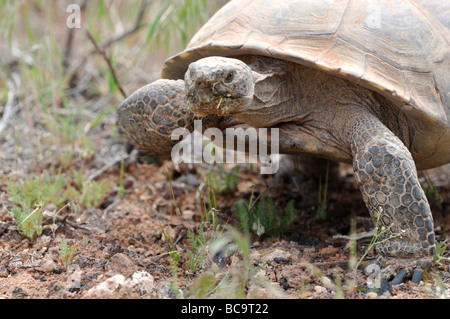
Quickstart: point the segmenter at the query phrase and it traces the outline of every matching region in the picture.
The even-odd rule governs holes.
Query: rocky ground
[[[449,297],[450,275],[448,263],[433,267],[419,285],[408,282],[392,287],[382,295],[367,289],[368,278],[361,269],[373,259],[374,253],[370,252],[357,271],[348,266],[352,255],[350,233],[352,216],[356,223],[357,242],[356,259],[360,258],[366,250],[372,236],[373,226],[358,192],[354,187],[350,167],[343,164],[340,168],[340,179],[329,181],[326,218],[317,217],[317,184],[289,177],[262,176],[245,165],[239,169],[237,187],[228,193],[216,194],[220,236],[227,237],[228,228],[222,231],[224,225],[236,225],[235,204],[253,193],[265,192],[281,203],[293,198],[297,217],[287,232],[279,236],[260,236],[250,233],[248,254],[240,250],[241,246],[234,250],[222,248],[221,259],[207,254],[200,266],[193,272],[186,266],[191,258],[187,254],[190,249],[188,231],[198,232],[205,198],[199,190],[204,186],[205,167],[185,167],[175,172],[169,182],[167,173],[173,169],[171,162],[167,162],[160,166],[128,160],[123,180],[125,192],[121,197],[113,187],[99,207],[77,212],[66,208],[56,221],[57,229],[55,235],[49,228],[33,242],[20,235],[8,214],[1,214],[0,233],[0,297],[5,298],[156,298],[225,297],[221,292],[247,298],[438,298]],[[449,165],[431,172],[444,201],[431,200],[438,242],[448,242],[450,234],[450,210]],[[68,267],[64,268],[59,251],[60,237],[66,238],[69,246],[76,244],[77,250]],[[118,182],[120,174],[120,165],[114,165],[98,177]],[[175,259],[168,254],[169,246],[177,250],[179,258]],[[212,252],[212,248],[206,242],[204,251]],[[209,278],[213,278],[214,284],[203,283]],[[56,223],[52,218],[47,218],[46,224]],[[200,293],[195,287],[208,290]],[[4,203],[3,212],[10,207]],[[218,266],[212,266],[211,259]]]

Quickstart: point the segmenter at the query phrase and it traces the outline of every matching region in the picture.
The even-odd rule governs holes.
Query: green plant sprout
[[[8,187],[9,201],[13,204],[13,208],[9,215],[17,224],[16,228],[19,232],[32,241],[42,234],[43,229],[50,228],[54,233],[55,229],[55,225],[42,225],[44,212],[43,207],[49,204],[53,204],[57,207],[65,207],[64,202],[68,200],[72,203],[78,203],[86,208],[94,207],[98,206],[110,187],[106,180],[100,181],[91,181],[86,178],[81,170],[74,172],[72,178],[57,174],[53,176],[44,176],[35,177],[27,176],[26,179],[17,181],[8,181]]]
[[[254,266],[251,256],[250,240],[249,236],[240,232],[231,226],[227,226],[225,232],[222,237],[213,244],[212,251],[228,250],[230,254],[235,254],[241,261],[238,266],[232,267],[228,267],[221,269],[217,268],[213,268],[204,272],[198,276],[192,284],[189,290],[189,298],[227,298],[238,299],[246,298],[248,292],[247,290],[250,285],[254,285],[263,287],[275,297],[282,298],[283,294],[270,283],[269,279],[264,276],[263,270]],[[253,295],[250,297],[259,297]]]
[[[206,221],[207,222],[209,221],[211,216],[207,213],[213,210],[217,210],[217,206],[215,190],[211,183],[211,180],[207,177],[205,182],[206,200],[203,199],[202,192],[201,193],[200,186],[197,190],[199,199],[200,199],[202,210],[201,214],[202,216],[202,221]],[[206,203],[208,203],[208,207],[206,207]]]
[[[166,227],[164,227],[161,223],[160,225],[161,231],[168,247],[168,253],[172,260],[176,261],[176,262],[180,260],[181,258],[177,250],[172,238],[169,233]]]
[[[122,157],[120,167],[120,173],[119,180],[118,193],[120,197],[123,197],[125,193],[124,182],[123,184],[124,178],[124,166],[125,168],[124,161],[124,157]]]
[[[433,264],[436,265],[442,265],[442,263],[443,261],[450,262],[450,258],[446,257],[444,257],[444,254],[448,246],[448,243],[444,244],[445,243],[436,242],[435,247],[436,245],[436,253],[433,257]]]
[[[80,204],[86,208],[95,207],[99,204],[106,194],[110,187],[109,182],[105,180],[101,181],[89,180],[84,174],[82,170],[74,171],[72,177],[63,175],[59,173],[53,176],[46,176],[46,175],[35,177],[28,176],[25,180],[20,180],[16,182],[10,181],[8,183],[9,202],[13,203],[29,209],[40,202],[43,207],[48,204],[53,204],[58,207],[62,205],[67,199]]]
[[[322,219],[325,219],[327,214],[327,192],[328,188],[329,168],[329,160],[327,163],[325,179],[325,183],[322,190],[322,178],[320,175],[319,180],[318,201],[317,216]]]
[[[189,228],[187,235],[186,249],[187,253],[187,259],[186,263],[187,267],[190,272],[194,273],[206,258],[206,254],[204,248],[206,243],[206,239],[203,227],[200,226],[198,229],[198,233],[197,237]]]
[[[205,183],[206,199],[204,201],[200,188],[197,189],[198,194],[202,209],[201,214],[201,219],[203,224],[209,227],[209,224],[212,224],[212,228],[215,229],[218,225],[218,220],[217,216],[219,212],[217,209],[217,205],[215,189],[211,182],[210,178],[208,176]],[[206,204],[206,203],[208,203],[208,208]]]
[[[296,218],[294,206],[294,201],[290,200],[284,210],[284,211],[271,199],[262,194],[255,200],[253,200],[253,193],[250,200],[239,203],[236,204],[236,211],[234,215],[238,220],[237,224],[238,228],[246,232],[251,229],[257,236],[261,236],[264,234],[271,236],[279,236],[288,231],[290,226],[295,219]]]
[[[198,195],[201,205],[201,224],[197,230],[197,234],[189,228],[187,237],[186,246],[187,255],[186,266],[189,271],[193,273],[197,270],[204,260],[208,257],[214,266],[214,262],[209,255],[208,250],[206,246],[214,243],[214,241],[218,239],[223,232],[228,222],[220,229],[218,214],[220,213],[217,207],[215,189],[211,183],[209,176],[207,176],[205,186],[206,196],[206,200],[204,199],[200,188],[197,189]],[[208,202],[208,206],[207,208],[206,202]]]
[[[12,219],[16,221],[17,225],[13,228],[19,231],[19,233],[26,237],[31,241],[33,241],[42,234],[43,229],[50,226],[43,226],[42,223],[43,214],[42,205],[39,203],[31,213],[29,208],[25,206],[23,210],[17,206],[14,206],[12,210],[9,214]]]
[[[225,168],[220,164],[216,165],[219,169],[218,173],[212,170],[207,174],[202,174],[206,184],[210,185],[218,194],[228,193],[236,189],[239,179],[238,175],[240,167],[238,166],[233,167],[228,173]]]
[[[61,238],[59,246],[59,256],[61,264],[64,270],[67,270],[67,267],[70,265],[78,251],[78,245],[76,244],[70,246],[70,248],[64,238]]]
[[[432,200],[436,200],[437,202],[442,203],[443,202],[443,198],[441,194],[439,192],[433,181],[430,177],[428,173],[425,171],[421,172],[424,178],[424,183],[421,183],[422,188],[424,191],[428,199]]]
[[[208,257],[213,265],[215,264],[208,252],[207,246],[214,246],[217,241],[219,241],[228,223],[228,222],[222,227],[219,225],[217,216],[218,210],[214,208],[207,214],[212,221],[203,221],[201,226],[199,226],[197,236],[193,231],[189,230],[188,231],[186,246],[187,254],[187,264],[188,268],[192,273],[196,271],[203,261]]]
[[[181,212],[176,203],[175,197],[172,184],[172,172],[170,171],[169,170],[167,174],[169,182],[169,186],[171,193],[172,199],[174,204],[175,210],[177,216],[181,216]]]
[[[208,177],[206,183],[207,200],[209,204],[209,210],[206,206],[206,202],[203,198],[200,189],[197,189],[202,209],[202,225],[197,229],[198,235],[196,235],[194,231],[188,230],[186,245],[187,259],[184,267],[191,272],[194,273],[202,263],[208,255],[206,245],[220,234],[218,216],[219,211],[216,208],[216,203],[215,190]],[[172,239],[168,233],[167,229],[161,225],[160,225],[162,233],[168,246],[169,254],[172,260],[178,262],[181,258],[180,254],[177,251]],[[177,216],[181,217],[181,213],[177,205],[172,184],[172,176],[171,172],[168,172],[169,187]]]

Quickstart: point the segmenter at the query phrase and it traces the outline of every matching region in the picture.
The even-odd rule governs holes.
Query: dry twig
[[[152,0],[143,0],[134,24],[130,29],[126,30],[121,34],[117,36],[107,40],[106,39],[103,43],[97,44],[94,40],[95,44],[95,48],[80,59],[76,66],[73,67],[68,78],[68,83],[70,83],[75,76],[82,65],[84,65],[90,56],[98,52],[102,52],[113,44],[122,40],[128,36],[134,33],[140,29],[145,25],[142,21],[146,11]],[[89,38],[89,32],[87,32],[88,36]],[[116,81],[117,85],[119,83]]]
[[[98,53],[102,55],[102,56],[106,62],[110,70],[116,85],[122,94],[125,99],[127,95],[121,86],[116,75],[116,73],[112,65],[111,60],[107,55],[105,51],[100,48],[95,40],[91,34],[87,29],[86,33],[90,41],[92,42],[96,49]]]

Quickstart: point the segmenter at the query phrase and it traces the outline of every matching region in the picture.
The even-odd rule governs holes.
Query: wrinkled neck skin
[[[299,132],[298,137],[305,133],[308,138],[315,139],[312,143],[320,154],[320,147],[335,149],[338,154],[338,160],[349,162],[352,158],[351,149],[351,133],[354,122],[361,116],[376,117],[397,136],[398,136],[409,149],[410,144],[408,120],[400,111],[381,95],[361,86],[318,70],[281,60],[258,56],[246,56],[241,59],[250,66],[255,86],[253,99],[246,109],[239,113],[232,114],[236,119],[256,127],[282,126],[286,122],[295,123]],[[304,152],[309,154],[310,150],[306,148]]]

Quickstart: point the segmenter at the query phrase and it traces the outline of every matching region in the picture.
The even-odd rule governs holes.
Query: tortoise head
[[[204,116],[211,114],[224,115],[242,112],[249,106],[252,101],[254,92],[254,84],[252,72],[249,66],[240,60],[231,58],[217,57],[206,57],[190,64],[185,75],[185,83],[186,87],[188,108],[197,115]]]

